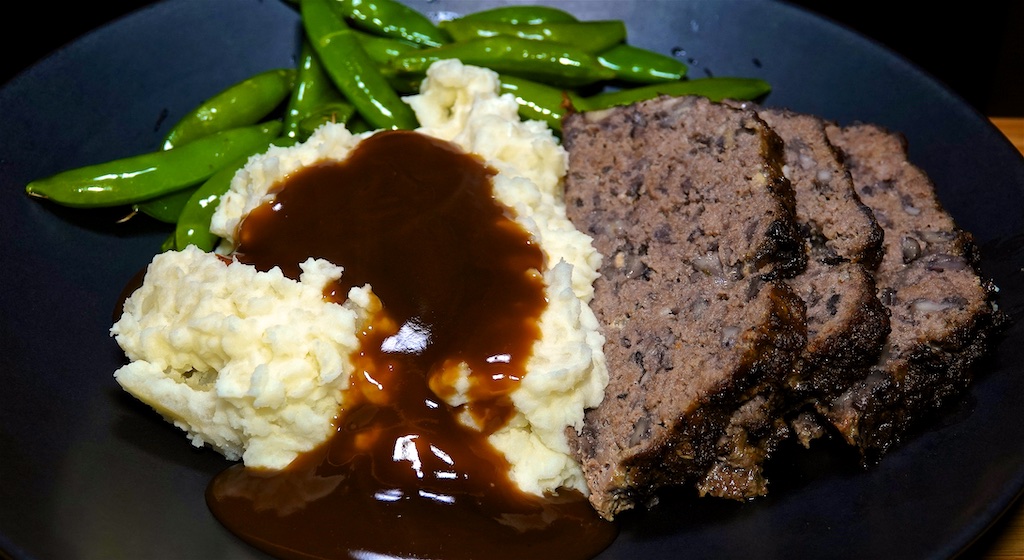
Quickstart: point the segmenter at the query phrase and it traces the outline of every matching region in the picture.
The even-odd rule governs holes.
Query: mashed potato
[[[123,317],[110,330],[131,361],[114,374],[120,385],[186,431],[195,446],[207,444],[232,459],[240,458],[249,466],[280,468],[328,437],[352,368],[349,357],[357,347],[356,330],[376,309],[371,286],[352,289],[343,305],[323,301],[322,288],[344,272],[328,261],[309,259],[298,282],[285,278],[276,267],[265,274],[237,261],[225,266],[221,256],[192,249],[158,255],[151,264],[144,285],[126,301]],[[600,260],[589,237],[576,230],[566,218],[561,191],[567,156],[544,123],[520,121],[514,99],[499,95],[497,74],[450,60],[436,63],[429,71],[420,94],[407,99],[422,124],[420,132],[447,140],[483,157],[498,172],[493,180],[496,199],[514,211],[514,219],[538,241],[549,263],[543,273],[548,304],[539,321],[541,336],[527,365],[527,375],[511,396],[517,412],[512,420],[489,438],[512,464],[511,477],[523,490],[539,494],[565,485],[587,492],[580,468],[570,455],[564,428],[581,428],[584,409],[599,404],[607,379],[602,346],[604,341],[588,305]],[[268,198],[271,187],[294,171],[323,160],[342,160],[365,135],[353,135],[341,125],[325,125],[303,144],[287,148],[275,147],[250,161],[236,176],[212,220],[212,230],[224,239],[220,254],[231,253],[239,221]],[[453,405],[468,398],[457,375],[453,377]]]

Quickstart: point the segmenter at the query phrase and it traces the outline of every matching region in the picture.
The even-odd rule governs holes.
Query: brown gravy
[[[518,385],[539,332],[537,321],[546,304],[542,277],[544,254],[493,198],[491,179],[495,172],[454,145],[413,132],[381,132],[362,142],[344,162],[317,165],[298,172],[277,187],[275,199],[253,211],[240,227],[237,258],[264,271],[278,265],[287,276],[297,278],[300,262],[313,255],[344,266],[344,276],[324,293],[328,300],[343,302],[352,287],[370,283],[383,308],[363,330],[345,409],[335,420],[336,432],[323,446],[300,457],[283,472],[264,472],[235,465],[213,479],[206,496],[212,512],[229,530],[256,547],[282,558],[561,558],[592,558],[615,538],[614,525],[601,520],[577,491],[542,498],[522,493],[507,477],[508,462],[485,439],[514,414],[509,395]],[[449,384],[460,362],[469,365],[471,405],[450,406],[436,390]],[[483,430],[467,429],[457,417],[468,413]]]

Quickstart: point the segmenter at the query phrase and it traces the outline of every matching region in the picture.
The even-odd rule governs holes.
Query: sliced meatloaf
[[[885,233],[884,254],[875,278],[880,299],[890,312],[891,330],[883,352],[866,376],[821,409],[849,442],[861,449],[867,461],[878,458],[892,446],[899,443],[910,427],[966,388],[971,378],[971,366],[984,352],[1002,318],[992,302],[995,288],[975,271],[976,250],[970,235],[958,227],[941,205],[926,174],[908,161],[904,137],[874,125],[860,124],[844,127],[829,125],[828,136],[841,153],[861,200],[871,209]]]
[[[800,226],[803,230],[813,259],[825,263],[847,262],[862,263],[870,269],[876,268],[882,256],[883,233],[872,212],[860,199],[854,188],[850,175],[827,136],[826,122],[817,116],[797,113],[784,108],[757,108],[758,113],[783,140],[785,147],[784,173],[791,182],[795,193],[796,214]]]
[[[568,116],[563,123],[563,137],[570,156],[565,195],[571,221],[594,237],[596,248],[605,256],[592,305],[605,331],[610,381],[602,405],[587,412],[582,433],[569,435],[587,478],[594,507],[606,518],[653,499],[658,486],[697,483],[704,492],[735,497],[764,491],[760,471],[766,442],[777,438],[781,389],[795,359],[807,342],[803,302],[782,279],[804,269],[806,257],[796,222],[792,189],[782,172],[783,156],[780,138],[753,111],[712,103],[699,97],[661,98],[626,107]]]
[[[805,273],[790,281],[790,285],[803,300],[807,308],[808,344],[795,364],[789,379],[789,386],[793,393],[792,400],[813,407],[820,401],[828,401],[837,396],[854,382],[866,376],[868,368],[876,361],[882,350],[890,329],[888,312],[878,298],[874,277],[862,264],[844,262],[833,264],[811,261]]]
[[[854,383],[867,375],[867,369],[879,356],[889,330],[888,314],[878,298],[872,270],[881,261],[883,233],[872,212],[858,197],[849,173],[826,134],[826,122],[816,116],[775,108],[759,108],[758,113],[782,139],[785,145],[785,174],[791,181],[795,194],[797,220],[804,232],[810,258],[807,270],[788,282],[807,305],[808,344],[795,365],[789,380],[796,402],[813,409],[821,402],[828,402]],[[798,435],[805,443],[810,437],[798,430]]]

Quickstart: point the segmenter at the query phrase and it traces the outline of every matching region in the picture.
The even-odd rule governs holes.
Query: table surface
[[[1024,500],[1018,499],[1015,505],[969,550],[963,556],[963,560],[1007,560],[1012,559],[1019,560],[1024,559]],[[1003,131],[1013,144],[1024,154],[1024,118],[1006,118],[992,117],[992,121],[999,129]]]

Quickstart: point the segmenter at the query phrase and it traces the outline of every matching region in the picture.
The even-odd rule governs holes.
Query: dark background
[[[985,115],[1024,117],[1024,0],[976,0],[972,2],[934,3],[912,3],[871,0],[790,0],[790,2],[851,28],[899,53],[948,86]]]
[[[948,86],[981,112],[990,116],[1024,116],[1024,0],[977,0],[973,2],[948,4],[945,10],[936,3],[917,3],[914,7],[900,2],[869,0],[790,0],[794,3],[860,32],[899,53]],[[8,19],[7,29],[0,37],[1,66],[0,83],[4,83],[19,72],[80,35],[109,21],[148,4],[154,0],[107,0],[99,2],[81,2],[65,7],[46,2],[18,2],[19,15]],[[24,25],[24,35],[17,27]]]

